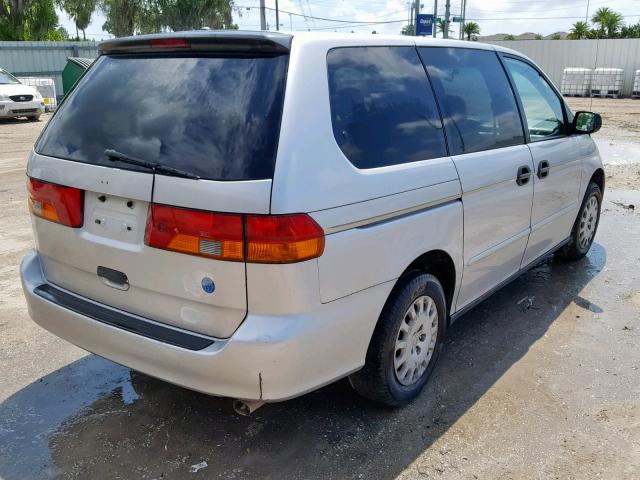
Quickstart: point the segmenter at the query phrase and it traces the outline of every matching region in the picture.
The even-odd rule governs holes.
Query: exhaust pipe
[[[247,400],[235,399],[233,402],[233,408],[236,413],[243,416],[248,416],[259,408],[264,405],[265,402],[260,400]]]

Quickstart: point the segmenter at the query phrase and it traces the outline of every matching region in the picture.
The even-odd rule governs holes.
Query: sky
[[[568,31],[574,22],[585,19],[589,2],[589,17],[600,7],[607,6],[624,15],[626,24],[634,24],[640,21],[640,0],[467,0],[466,19],[476,21],[480,26],[482,35],[501,33],[517,34],[527,32],[539,33],[546,35],[559,31]],[[378,33],[397,34],[407,23],[409,15],[408,2],[404,0],[279,0],[280,20],[280,30],[307,30],[369,33],[374,30]],[[259,15],[259,0],[235,0],[236,9],[232,17],[241,29],[256,30],[260,28]],[[101,29],[105,19],[101,12],[95,12],[87,31],[87,39],[101,40],[110,36]],[[60,23],[74,36],[76,27],[64,12],[59,12]],[[271,30],[275,30],[275,10],[266,10],[267,22]],[[433,0],[423,0],[421,13],[433,13]],[[451,0],[451,15],[460,15],[461,0]],[[438,15],[444,15],[445,0],[438,0]],[[275,0],[266,0],[266,7],[275,8]],[[457,34],[459,25],[453,24],[451,29]],[[321,17],[328,20],[313,19],[308,17]]]

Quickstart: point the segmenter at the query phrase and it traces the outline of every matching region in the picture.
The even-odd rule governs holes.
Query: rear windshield
[[[48,126],[36,146],[36,151],[40,154],[88,163],[135,170],[139,167],[108,160],[104,153],[105,149],[113,149],[126,155],[188,171],[205,179],[218,180],[251,180],[272,178],[281,116],[288,56],[214,56],[120,55],[100,57],[65,101]]]

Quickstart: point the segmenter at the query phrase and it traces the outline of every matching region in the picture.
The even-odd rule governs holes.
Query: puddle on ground
[[[67,419],[81,412],[114,390],[122,391],[121,405],[129,405],[139,398],[131,383],[131,370],[94,355],[88,355],[62,369],[45,376],[9,398],[0,404],[0,464],[5,465],[0,473],[0,478],[13,479],[52,477],[56,476],[50,456],[49,442],[51,437],[56,435],[59,428]]]
[[[601,156],[605,165],[623,165],[640,164],[640,143],[616,140],[606,139],[594,138],[599,150]]]

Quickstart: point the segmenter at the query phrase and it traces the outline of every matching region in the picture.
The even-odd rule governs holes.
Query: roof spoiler
[[[101,54],[158,52],[199,51],[245,53],[289,54],[292,40],[292,35],[269,32],[238,31],[228,30],[205,30],[203,31],[176,32],[163,34],[142,35],[118,38],[101,42],[98,47]]]

